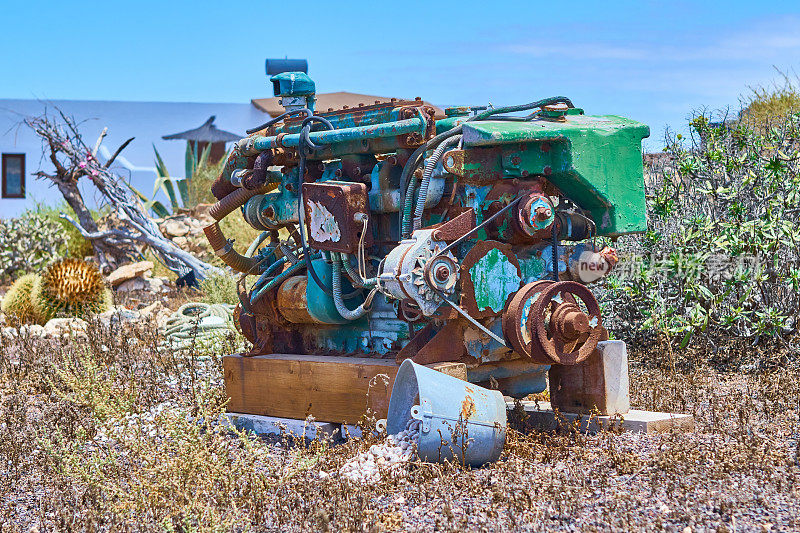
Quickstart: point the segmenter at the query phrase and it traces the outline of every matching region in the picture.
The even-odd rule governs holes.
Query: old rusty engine
[[[610,244],[618,235],[646,230],[641,144],[650,131],[646,125],[619,116],[586,114],[566,97],[552,97],[522,105],[503,107],[449,107],[442,112],[420,99],[387,101],[350,108],[317,110],[314,82],[303,72],[285,72],[270,79],[286,112],[253,129],[234,148],[212,190],[219,200],[210,213],[217,221],[239,208],[248,224],[263,232],[244,254],[237,251],[216,222],[205,230],[217,256],[241,275],[236,321],[253,346],[252,355],[272,353],[369,356],[412,360],[422,364],[453,361],[466,363],[469,381],[499,388],[506,395],[521,397],[544,390],[550,365],[574,365],[584,361],[607,335],[591,284],[608,274],[618,260]]]

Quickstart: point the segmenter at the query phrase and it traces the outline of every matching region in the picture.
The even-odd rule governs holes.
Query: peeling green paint
[[[495,312],[501,312],[509,295],[519,289],[521,280],[516,267],[510,262],[509,258],[494,247],[471,267],[469,271],[473,282],[478,309],[482,311],[490,308]]]

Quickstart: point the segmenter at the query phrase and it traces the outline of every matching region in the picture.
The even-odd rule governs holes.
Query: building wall
[[[22,122],[26,117],[40,115],[45,112],[56,116],[59,109],[76,120],[87,144],[92,147],[104,127],[108,127],[108,134],[100,154],[103,161],[103,151],[109,155],[129,137],[135,137],[134,141],[125,149],[112,167],[122,177],[148,196],[152,193],[155,175],[153,144],[158,148],[172,176],[183,177],[184,169],[185,141],[164,141],[161,136],[198,127],[212,115],[216,116],[215,124],[218,128],[245,136],[245,130],[261,123],[270,117],[250,104],[145,102],[79,101],[61,100],[51,101],[0,99],[0,153],[24,153],[26,170],[26,195],[24,199],[0,199],[0,218],[15,217],[38,202],[54,204],[61,200],[60,192],[48,181],[36,179],[32,175],[39,170],[52,171],[52,166],[43,150],[40,139]],[[81,186],[85,201],[94,208],[101,199],[88,182]]]

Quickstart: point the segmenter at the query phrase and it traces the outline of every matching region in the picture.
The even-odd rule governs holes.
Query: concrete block
[[[250,431],[259,436],[277,436],[283,433],[297,437],[303,436],[308,439],[338,437],[339,424],[324,422],[256,415],[237,413],[226,413],[225,416],[230,423],[240,431]]]
[[[567,413],[554,409],[549,402],[521,401],[527,417],[525,428],[543,431],[552,431],[567,427],[571,427],[578,422],[580,431],[590,433],[596,432],[602,429],[610,429],[614,428],[639,433],[650,433],[676,430],[689,432],[694,430],[694,420],[692,415],[685,414],[654,412],[631,409],[626,414],[608,415],[592,415],[577,413]],[[513,401],[507,401],[507,409],[514,409],[515,405]]]
[[[554,407],[563,412],[576,413],[585,413],[598,412],[603,415],[625,414],[630,410],[628,364],[626,346],[623,341],[600,341],[592,355],[581,364],[568,366],[553,365],[549,372],[550,398]]]

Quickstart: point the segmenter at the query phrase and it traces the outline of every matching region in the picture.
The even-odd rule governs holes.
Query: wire
[[[248,135],[256,132],[266,128],[274,124],[291,115],[302,112],[306,113],[308,117],[312,116],[312,112],[308,108],[298,109],[299,110],[288,111],[254,128],[246,130],[246,132]]]

